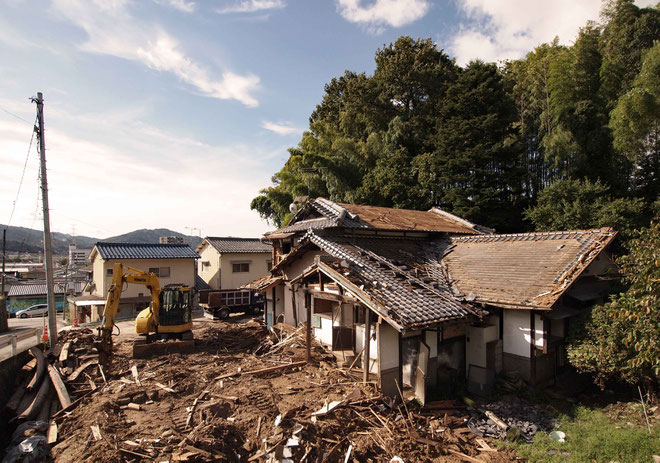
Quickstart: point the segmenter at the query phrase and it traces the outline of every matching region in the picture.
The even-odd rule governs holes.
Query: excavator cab
[[[109,364],[112,351],[112,333],[119,306],[122,291],[125,284],[137,284],[145,286],[150,289],[152,302],[149,307],[141,311],[136,318],[135,323],[136,333],[145,337],[135,341],[133,347],[133,356],[136,358],[148,356],[155,353],[182,352],[192,350],[194,343],[192,329],[192,311],[195,291],[193,287],[180,284],[169,284],[161,289],[158,277],[154,274],[130,268],[124,269],[121,263],[116,263],[114,267],[112,284],[109,288],[102,322],[99,328],[99,336],[98,345],[103,363]],[[153,342],[175,340],[175,342]]]
[[[155,353],[168,352],[181,352],[189,350],[194,346],[192,327],[192,311],[194,303],[194,288],[179,284],[170,284],[161,289],[158,295],[158,306],[152,302],[151,306],[138,314],[135,325],[137,334],[145,337],[145,339],[135,341],[133,348],[133,354],[135,358],[144,357]],[[176,341],[171,343],[153,342],[156,341],[171,341]],[[154,310],[158,310],[157,317],[154,317]],[[154,327],[154,320],[158,320],[158,325]]]

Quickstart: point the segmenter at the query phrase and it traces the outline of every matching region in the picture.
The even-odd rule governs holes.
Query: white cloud
[[[183,0],[166,0],[166,2],[169,6],[178,10],[186,13],[190,13],[194,12],[195,8],[195,2]],[[154,0],[158,3],[162,3],[164,0]]]
[[[275,9],[281,9],[287,6],[283,0],[243,0],[233,5],[217,9],[216,12],[220,14],[239,13],[251,13]]]
[[[280,135],[288,135],[296,133],[301,133],[302,130],[294,126],[290,123],[286,122],[282,122],[276,123],[275,122],[263,121],[262,123],[262,127],[268,130],[276,133]]]
[[[253,74],[240,75],[229,71],[223,72],[220,79],[210,74],[208,70],[185,54],[177,40],[160,27],[139,22],[129,14],[126,1],[122,0],[107,1],[55,0],[54,7],[58,13],[84,30],[89,38],[81,47],[88,52],[110,55],[143,63],[152,69],[171,73],[195,88],[204,96],[221,99],[235,99],[249,107],[258,107],[258,101],[252,94],[259,86],[260,78]]]
[[[351,22],[364,24],[375,32],[381,32],[385,26],[399,27],[413,22],[425,16],[430,8],[430,3],[426,0],[376,0],[370,3],[362,0],[337,0],[337,7],[340,14],[347,20]]]
[[[520,58],[540,44],[551,41],[558,35],[561,44],[569,44],[574,41],[580,28],[590,20],[598,20],[602,4],[601,0],[556,0],[550,3],[545,0],[458,0],[458,6],[468,18],[470,24],[463,27],[454,37],[449,48],[459,64],[464,64],[473,59],[479,58],[485,61],[494,61]]]
[[[272,157],[270,149],[242,144],[213,145],[143,123],[139,118],[146,117],[145,108],[139,105],[116,112],[81,113],[73,108],[63,109],[60,103],[51,102],[47,108],[48,130],[48,175],[52,230],[69,233],[73,224],[78,234],[104,238],[137,229],[163,227],[185,232],[185,227],[198,227],[207,235],[259,236],[269,228],[249,206],[250,201],[269,181],[271,171],[258,160]],[[0,204],[10,205],[15,198],[32,126],[9,117],[0,117],[0,200]],[[12,225],[37,228],[41,225],[35,219],[38,202],[38,161],[34,145]],[[6,223],[11,209],[5,208],[0,223]]]

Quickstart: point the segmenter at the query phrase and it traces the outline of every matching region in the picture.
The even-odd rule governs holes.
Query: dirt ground
[[[103,372],[92,366],[66,385],[74,397],[84,396],[74,409],[57,417],[58,441],[52,448],[52,456],[58,462],[183,461],[299,461],[322,462],[350,461],[365,462],[397,461],[394,456],[406,462],[476,461],[487,462],[512,461],[512,454],[490,448],[488,439],[480,439],[470,433],[465,424],[469,415],[463,405],[450,401],[437,402],[433,408],[421,408],[413,402],[403,404],[381,396],[373,385],[361,383],[361,373],[337,369],[334,358],[318,345],[314,345],[312,364],[286,366],[305,359],[304,330],[281,326],[270,332],[257,320],[233,318],[228,321],[204,321],[195,323],[195,346],[193,352],[164,354],[144,360],[132,359],[132,330],[124,328],[120,337],[115,339],[115,352],[111,369]],[[73,330],[63,335],[59,345],[70,341],[73,358],[92,352],[90,330]],[[76,359],[74,365],[60,367],[68,376],[82,362]],[[337,406],[325,414],[312,415],[327,404]],[[269,367],[282,367],[275,372],[258,372]]]

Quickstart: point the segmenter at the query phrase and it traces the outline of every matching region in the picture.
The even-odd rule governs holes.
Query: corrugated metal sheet
[[[143,244],[121,243],[111,243],[99,242],[94,245],[103,260],[114,259],[181,259],[192,258],[196,259],[200,257],[188,244]]]
[[[219,253],[259,253],[272,252],[272,246],[261,242],[258,238],[245,238],[223,237],[208,237],[204,239],[213,246]]]
[[[8,293],[8,297],[17,296],[38,296],[40,295],[45,296],[47,292],[46,285],[45,283],[40,283],[36,284],[16,284],[12,285]],[[86,283],[77,281],[75,282],[69,282],[67,285],[68,292],[78,293],[82,292],[82,289]],[[64,294],[64,283],[56,283],[54,286],[54,294]]]
[[[615,237],[616,232],[608,228],[580,231],[499,235],[488,235],[452,238],[450,243],[453,245],[443,260],[451,283],[464,295],[477,301],[503,307],[550,309],[565,290],[576,280],[579,275]]]

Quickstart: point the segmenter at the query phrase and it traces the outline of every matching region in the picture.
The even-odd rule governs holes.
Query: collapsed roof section
[[[304,204],[302,208],[294,215],[287,226],[264,235],[265,239],[280,237],[285,234],[314,229],[340,228],[395,231],[441,232],[456,234],[475,234],[492,233],[492,230],[471,223],[461,218],[437,208],[426,211],[422,211],[340,203],[321,198],[317,198]]]
[[[441,247],[430,249],[426,240],[386,238],[348,239],[330,234],[320,234],[311,230],[306,233],[297,249],[288,255],[284,262],[294,258],[312,244],[324,251],[331,256],[320,259],[309,269],[293,281],[300,279],[316,270],[321,271],[380,315],[400,331],[420,328],[441,322],[460,319],[473,315],[481,314],[480,310],[471,307],[454,296],[443,278],[437,278],[441,269],[439,260],[442,255]],[[427,266],[436,268],[435,275],[426,270]]]
[[[473,236],[469,237],[452,237],[444,260],[450,284],[469,300],[506,308],[536,309],[549,310],[582,273],[615,238],[616,232],[610,228],[590,230]]]

